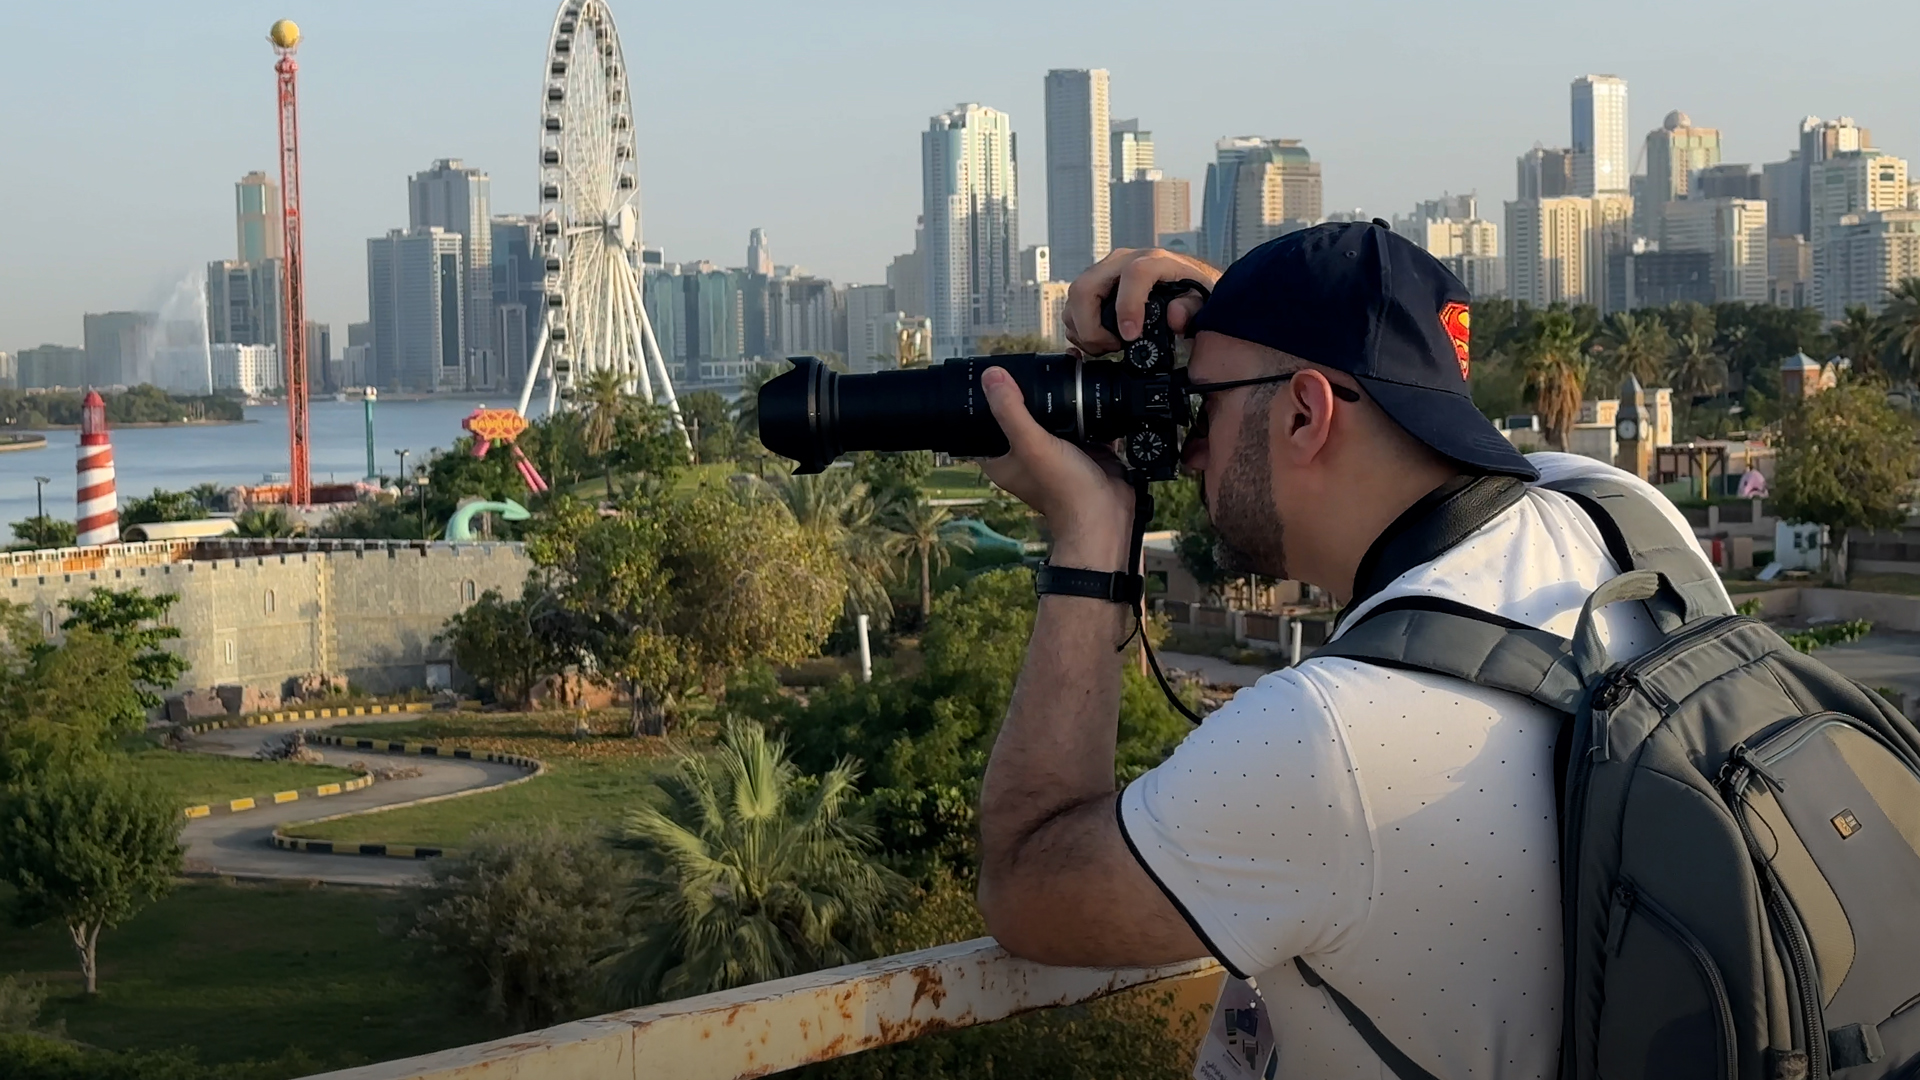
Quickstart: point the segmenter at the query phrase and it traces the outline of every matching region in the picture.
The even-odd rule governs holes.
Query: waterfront
[[[244,424],[116,429],[112,432],[121,505],[158,487],[180,491],[205,481],[225,486],[259,483],[267,474],[285,474],[288,468],[287,418],[284,406],[251,406]],[[49,517],[74,519],[78,430],[48,430],[46,449],[0,454],[0,526],[35,514],[35,475],[50,477],[44,496]],[[445,450],[464,434],[459,422],[478,405],[511,406],[504,398],[487,399],[460,397],[376,403],[376,463],[390,475],[397,469],[396,447],[412,449],[411,465],[435,447]],[[311,472],[316,483],[360,480],[365,472],[363,402],[322,399],[311,404]]]

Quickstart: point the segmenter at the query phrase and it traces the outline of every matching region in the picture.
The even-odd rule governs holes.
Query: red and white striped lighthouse
[[[78,452],[77,507],[77,546],[91,546],[118,542],[119,534],[114,460],[107,426],[105,402],[97,391],[90,390],[84,399]]]

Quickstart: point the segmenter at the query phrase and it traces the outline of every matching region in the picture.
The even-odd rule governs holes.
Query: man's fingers
[[[993,367],[982,373],[981,383],[991,411],[1006,437],[1013,453],[1024,455],[1040,450],[1053,437],[1032,418],[1017,382],[1003,368]]]
[[[1187,334],[1194,318],[1200,310],[1204,302],[1197,294],[1188,294],[1174,300],[1168,307],[1168,322],[1171,329],[1177,334]]]

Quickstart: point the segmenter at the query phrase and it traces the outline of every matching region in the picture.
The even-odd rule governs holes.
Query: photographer
[[[983,784],[980,904],[991,932],[1014,954],[1057,965],[1152,965],[1214,955],[1236,976],[1254,980],[1271,1016],[1281,1077],[1408,1076],[1408,1066],[1442,1077],[1551,1077],[1557,1072],[1563,985],[1553,749],[1561,718],[1532,700],[1436,675],[1324,656],[1269,675],[1208,717],[1167,761],[1115,794],[1114,755],[1121,674],[1116,650],[1133,626],[1128,606],[1083,595],[1042,595],[1028,655]],[[1090,356],[1120,346],[1099,320],[1101,298],[1116,292],[1121,338],[1138,335],[1145,295],[1156,282],[1195,278],[1214,290],[1170,305],[1171,326],[1194,337],[1189,375],[1205,406],[1183,451],[1183,465],[1199,475],[1227,569],[1316,584],[1344,607],[1337,634],[1385,603],[1451,604],[1569,636],[1588,594],[1618,571],[1598,528],[1573,500],[1540,484],[1602,474],[1642,489],[1686,536],[1685,520],[1649,486],[1597,461],[1561,454],[1520,455],[1473,406],[1466,289],[1430,255],[1378,222],[1325,224],[1262,244],[1223,273],[1167,251],[1117,251],[1073,284],[1067,315],[1069,337]],[[987,463],[989,476],[1045,516],[1055,541],[1050,563],[1097,572],[1126,571],[1134,498],[1114,462],[1047,433],[1031,418],[1011,377],[995,369],[981,380],[1012,451]],[[1660,638],[1641,604],[1616,604],[1599,615],[1613,657],[1637,656]],[[1377,1027],[1370,1041],[1342,1014],[1335,990]]]

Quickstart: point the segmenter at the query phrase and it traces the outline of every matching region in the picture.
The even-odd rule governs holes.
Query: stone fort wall
[[[183,633],[172,645],[192,666],[175,690],[238,684],[276,691],[290,678],[316,672],[347,676],[357,688],[379,694],[427,685],[429,665],[448,664],[447,651],[433,641],[449,618],[491,588],[516,597],[531,565],[521,544],[274,540],[221,540],[113,545],[0,556],[0,599],[26,606],[43,629],[57,635],[64,602],[100,587],[179,595],[168,621]]]

